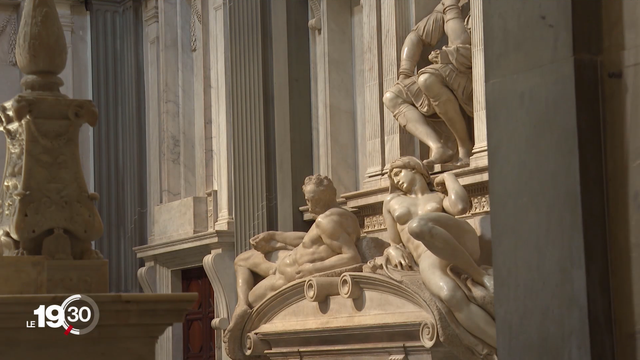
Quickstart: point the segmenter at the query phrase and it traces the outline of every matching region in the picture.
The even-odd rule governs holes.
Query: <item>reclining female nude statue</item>
[[[416,263],[423,282],[428,292],[443,302],[464,329],[495,349],[496,345],[496,327],[494,318],[478,302],[471,301],[459,283],[450,273],[450,267],[454,266],[472,279],[473,286],[481,289],[485,299],[493,300],[493,277],[475,263],[480,254],[479,241],[476,231],[468,222],[454,217],[467,213],[469,205],[469,199],[466,192],[453,174],[447,173],[439,177],[432,184],[430,176],[423,163],[413,157],[402,157],[391,164],[389,172],[390,186],[390,194],[383,204],[383,213],[391,245],[387,252],[390,264],[398,268],[408,270],[412,267],[410,258],[405,250],[412,256]],[[437,192],[435,188],[446,189],[447,195]]]
[[[430,158],[424,162],[428,165],[450,163],[457,166],[468,166],[473,146],[468,130],[464,114],[473,117],[471,38],[463,18],[459,0],[443,0],[431,14],[417,24],[406,38],[402,48],[399,78],[395,85],[384,94],[383,101],[385,106],[393,115],[400,125],[430,148],[431,152]],[[414,72],[424,46],[435,46],[445,33],[448,38],[448,44],[441,49],[433,51],[429,57],[432,64],[422,69],[414,76]],[[458,158],[455,147],[445,142],[444,137],[435,130],[433,121],[443,121],[456,139]]]
[[[235,261],[238,301],[229,326],[225,331],[224,339],[227,343],[230,336],[238,336],[252,308],[276,291],[293,281],[317,274],[340,269],[361,263],[361,259],[355,244],[361,233],[357,217],[347,210],[339,206],[336,199],[336,190],[331,180],[327,176],[315,175],[306,178],[302,188],[311,213],[318,215],[314,224],[307,233],[301,232],[265,232],[249,240],[253,248],[239,255]],[[264,278],[255,285],[254,274]]]

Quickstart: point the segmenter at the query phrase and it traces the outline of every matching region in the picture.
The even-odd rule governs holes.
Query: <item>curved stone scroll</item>
[[[216,317],[211,324],[212,328],[219,330],[224,330],[228,326],[232,313],[232,309],[236,306],[235,277],[233,269],[233,252],[221,249],[217,249],[203,258],[203,266],[214,291],[214,304]]]
[[[385,265],[387,260],[384,256],[366,265],[363,271],[382,275],[423,299],[433,314],[433,323],[428,321],[422,324],[420,334],[422,343],[428,347],[433,345],[438,340],[457,355],[462,360],[497,360],[496,349],[471,334],[461,326],[451,311],[442,301],[427,291],[418,271],[404,271]],[[467,297],[473,298],[476,285],[467,285],[468,289]],[[481,307],[492,314],[492,304],[481,303]],[[449,272],[451,276],[458,277],[460,273],[450,267]],[[457,280],[461,286],[469,281],[463,276]]]
[[[138,269],[137,274],[138,280],[142,288],[144,293],[154,293],[157,291],[156,276],[156,268],[153,264],[152,266],[145,266]]]

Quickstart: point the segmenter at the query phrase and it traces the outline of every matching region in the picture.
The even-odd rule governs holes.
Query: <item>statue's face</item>
[[[314,185],[309,185],[304,188],[305,201],[309,207],[309,211],[314,214],[319,215],[326,211],[324,204],[327,204],[326,197],[326,193]]]
[[[417,185],[420,180],[420,175],[413,170],[409,169],[396,168],[391,171],[391,177],[395,184],[399,189],[405,193],[409,192],[412,189]]]

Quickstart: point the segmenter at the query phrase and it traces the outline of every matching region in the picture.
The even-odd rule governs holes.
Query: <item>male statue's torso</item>
[[[300,244],[277,263],[276,274],[284,277],[288,283],[296,279],[296,271],[298,267],[304,264],[311,264],[326,260],[338,254],[325,244],[321,234],[314,223]],[[344,208],[333,208],[318,216],[316,222],[321,221],[333,227],[342,229],[355,242],[359,238],[360,232],[359,224],[356,216]]]

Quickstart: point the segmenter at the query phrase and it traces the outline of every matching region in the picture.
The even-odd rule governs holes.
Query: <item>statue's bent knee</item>
[[[397,110],[402,104],[402,100],[396,94],[391,91],[386,91],[383,97],[383,102],[386,108],[393,112]]]
[[[426,73],[427,74],[420,75],[418,79],[418,84],[427,97],[434,97],[439,91],[441,84],[438,78],[432,74]]]

